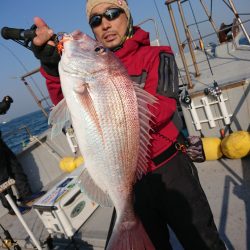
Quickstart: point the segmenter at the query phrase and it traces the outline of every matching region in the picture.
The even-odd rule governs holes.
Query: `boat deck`
[[[71,239],[67,238],[63,235],[57,234],[52,234],[54,249],[76,249],[76,245],[78,249],[89,250],[91,249],[96,250],[103,249],[105,245],[109,227],[110,221],[112,216],[113,208],[106,208],[98,207],[92,215],[83,225],[80,229]],[[6,230],[8,230],[12,237],[19,245],[23,249],[33,249],[35,248],[30,237],[19,220],[17,216],[6,214],[0,218],[0,222]],[[39,241],[42,248],[49,249],[47,245],[47,240],[49,236],[49,233],[43,223],[34,209],[33,209],[27,213],[23,215],[23,218],[34,235],[37,241]],[[44,190],[50,190],[59,180],[64,178],[65,174],[59,178],[49,184]],[[0,236],[5,239],[4,234],[1,230]],[[7,249],[5,248],[0,248],[1,249]]]
[[[196,164],[199,172],[201,183],[206,193],[212,209],[217,227],[223,240],[224,240],[229,250],[246,250],[250,249],[250,163],[250,156],[243,159],[237,160],[222,159],[218,161],[208,161],[204,163]],[[104,249],[105,244],[113,209],[111,208],[104,208],[98,207],[89,219],[83,225],[78,232],[74,235],[73,240],[66,239],[59,235],[54,235],[54,249],[91,249],[95,250]],[[6,215],[0,218],[0,223],[10,232],[12,236],[18,243],[22,249],[34,249],[30,238],[19,221],[16,216]],[[33,210],[23,216],[29,227],[35,235],[36,239],[40,241],[43,248],[47,249],[46,240],[49,234],[35,211]],[[183,250],[173,234],[171,240],[173,242],[174,250]],[[0,236],[4,237],[2,231]]]

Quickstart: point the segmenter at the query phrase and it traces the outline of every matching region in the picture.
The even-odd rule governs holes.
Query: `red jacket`
[[[146,32],[139,28],[135,27],[135,33],[132,38],[126,40],[123,47],[114,53],[123,63],[127,69],[130,76],[140,84],[140,83],[144,85],[144,89],[158,98],[158,103],[155,108],[151,109],[155,116],[156,127],[157,133],[152,134],[153,141],[152,139],[151,157],[154,158],[164,151],[171,145],[171,141],[175,141],[179,133],[179,132],[172,120],[172,118],[176,111],[176,100],[162,95],[158,94],[159,85],[163,78],[163,75],[168,73],[167,70],[160,70],[161,66],[160,62],[162,53],[173,55],[171,48],[167,46],[150,46],[149,33]],[[49,76],[41,67],[41,73],[46,79],[47,86],[52,102],[56,105],[63,97],[60,85],[60,81],[58,77]],[[151,170],[155,169],[154,163],[151,161],[150,166]]]

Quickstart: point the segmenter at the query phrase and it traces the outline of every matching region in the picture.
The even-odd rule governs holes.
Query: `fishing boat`
[[[179,108],[184,124],[183,132],[190,135],[197,135],[206,138],[221,138],[237,131],[249,131],[250,111],[250,100],[249,96],[250,84],[250,39],[245,25],[249,20],[242,21],[241,16],[237,11],[232,0],[224,1],[226,7],[230,9],[232,14],[232,23],[228,25],[224,24],[217,25],[204,1],[200,0],[201,6],[204,10],[205,21],[194,18],[194,23],[188,24],[182,7],[188,4],[192,12],[191,1],[166,0],[165,4],[168,11],[179,51],[176,57],[178,68],[180,90],[180,99]],[[74,135],[69,132],[51,140],[50,135],[51,130],[49,129],[39,136],[29,135],[31,141],[18,156],[32,186],[32,191],[47,190],[47,194],[33,204],[33,209],[23,217],[38,243],[38,248],[17,217],[9,216],[4,208],[0,208],[0,222],[9,232],[22,249],[46,248],[51,249],[104,249],[109,232],[110,224],[112,224],[113,208],[106,208],[94,203],[81,193],[77,183],[77,178],[84,169],[84,163],[70,173],[63,172],[59,167],[59,163],[66,157],[80,157]],[[225,156],[215,159],[196,164],[202,185],[210,203],[220,235],[230,250],[245,250],[250,249],[250,159],[249,155],[242,158],[232,159]],[[29,77],[37,73],[40,69],[36,69],[20,77],[46,117],[48,115],[40,100],[35,96],[29,83]],[[214,31],[210,34],[202,35],[198,26],[203,22],[208,22]],[[183,249],[173,233],[170,237],[175,250]],[[185,39],[181,40],[180,29],[177,25],[176,18],[178,14],[180,18]],[[155,46],[160,45],[160,41],[157,36],[152,42]],[[213,36],[213,40],[208,44],[204,39]],[[196,33],[192,34],[191,27],[196,26]],[[174,4],[177,8],[173,11]]]

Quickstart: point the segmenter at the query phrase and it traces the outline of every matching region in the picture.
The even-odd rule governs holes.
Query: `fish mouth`
[[[64,43],[67,41],[71,40],[71,41],[73,40],[73,36],[70,34],[65,33],[57,37],[58,40],[57,49],[60,55],[61,55],[64,50]]]
[[[79,40],[83,38],[83,33],[79,30],[77,30],[71,33],[65,33],[59,34],[57,38],[58,40],[57,48],[59,53],[62,54],[62,53],[64,49],[64,43],[69,42],[67,41]]]

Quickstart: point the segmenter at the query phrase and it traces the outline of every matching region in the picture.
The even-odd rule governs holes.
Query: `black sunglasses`
[[[102,23],[102,18],[104,17],[109,21],[113,20],[119,17],[121,13],[124,13],[124,10],[120,8],[109,8],[111,9],[107,9],[104,13],[100,14],[94,15],[90,18],[89,23],[92,29],[98,26]]]

